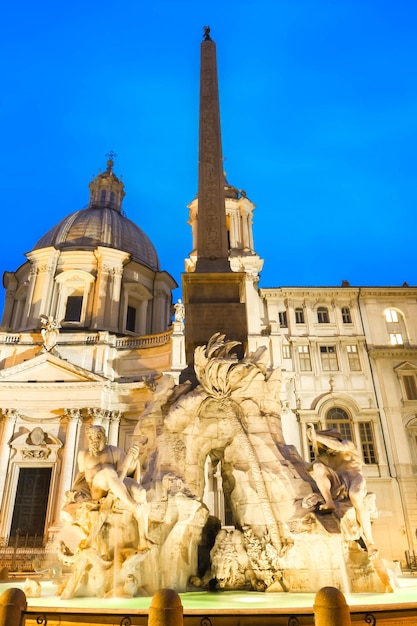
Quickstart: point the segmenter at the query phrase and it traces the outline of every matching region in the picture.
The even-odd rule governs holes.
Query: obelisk
[[[211,336],[217,332],[225,334],[227,338],[242,342],[241,357],[247,342],[247,331],[246,308],[244,300],[245,272],[232,272],[230,265],[224,189],[224,182],[216,54],[216,46],[210,35],[210,29],[205,27],[204,39],[201,45],[199,142],[198,197],[196,261],[195,271],[182,274],[183,297],[185,306],[185,338],[187,362],[192,365],[195,346],[206,344]]]
[[[226,272],[231,271],[230,267],[226,221],[221,133],[216,54],[216,44],[211,40],[208,27],[205,27],[205,37],[201,44],[200,59],[200,96],[199,141],[198,193],[197,254],[196,272]]]

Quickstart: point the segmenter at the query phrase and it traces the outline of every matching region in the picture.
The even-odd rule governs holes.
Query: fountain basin
[[[314,624],[313,608],[315,593],[265,593],[232,591],[224,592],[201,591],[180,594],[184,612],[184,624],[206,626],[220,622],[229,626],[252,626],[255,615],[257,624],[278,626],[292,624],[292,626]],[[55,595],[56,585],[42,580],[41,585],[41,598],[27,598],[28,606],[25,616],[27,626],[38,624],[59,624],[63,626],[74,624],[119,624],[123,625],[146,624],[151,597],[119,598],[74,598],[70,600],[62,600]],[[400,619],[402,623],[417,624],[417,577],[400,576],[394,593],[387,594],[366,593],[356,594],[345,594],[346,602],[350,608],[352,621],[357,621],[382,624],[392,624]],[[21,580],[0,584],[0,594],[8,588],[15,587],[23,589],[25,582]]]

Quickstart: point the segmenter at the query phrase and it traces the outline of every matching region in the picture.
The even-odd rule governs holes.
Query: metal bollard
[[[153,595],[149,610],[148,626],[183,626],[183,607],[179,595],[173,589],[163,589],[158,591]]]
[[[20,588],[10,588],[3,592],[3,593],[0,597],[0,626],[21,626],[23,613],[27,607],[26,595]]]
[[[350,612],[344,596],[342,592],[336,588],[332,587],[323,587],[316,594],[313,608],[315,617],[315,626],[351,626]]]

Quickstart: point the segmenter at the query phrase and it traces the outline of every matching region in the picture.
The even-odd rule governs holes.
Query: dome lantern
[[[90,196],[88,207],[92,209],[101,208],[109,208],[121,213],[122,211],[122,202],[125,194],[123,181],[114,174],[113,169],[114,162],[113,158],[117,156],[112,150],[105,156],[108,156],[107,167],[103,173],[100,173],[89,182]]]

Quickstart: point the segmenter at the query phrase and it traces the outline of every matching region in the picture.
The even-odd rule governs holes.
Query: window
[[[296,324],[303,324],[305,323],[304,314],[304,310],[300,307],[295,309],[295,318]]]
[[[358,346],[354,345],[347,345],[346,348],[348,357],[349,367],[351,371],[359,371],[361,370],[361,366],[358,351]]]
[[[375,447],[372,426],[372,422],[359,422],[359,431],[361,443],[363,459],[365,464],[375,464],[377,463],[375,451]]]
[[[31,536],[43,536],[45,531],[45,524],[51,478],[51,467],[30,467],[30,468],[20,468],[10,534],[13,538],[18,533]]]
[[[341,434],[343,438],[348,440],[353,441],[352,429],[350,419],[348,413],[343,409],[339,407],[333,407],[326,413],[326,421],[328,429],[334,428],[338,430]]]
[[[110,194],[110,202],[112,207],[116,206],[115,205],[115,194],[116,193],[112,192]]]
[[[331,371],[338,370],[338,364],[336,350],[336,346],[320,346],[320,354],[322,367],[323,371]]]
[[[65,321],[72,322],[80,322],[81,318],[82,306],[83,300],[83,296],[79,295],[70,295],[67,299],[66,309],[65,314]]]
[[[106,191],[104,190],[102,190],[100,196],[100,203],[104,205],[106,200]]]
[[[94,281],[94,277],[90,274],[81,270],[70,270],[63,272],[56,277],[56,282],[55,291],[57,299],[55,318],[61,321],[62,327],[80,327],[88,325],[89,321],[88,315],[90,295]]]
[[[351,324],[352,322],[351,314],[350,309],[349,307],[342,307],[341,311],[342,315],[342,320],[344,324]]]
[[[408,342],[408,337],[404,319],[403,315],[398,311],[394,309],[385,309],[384,314],[389,340],[390,345],[394,346],[403,345]]]
[[[417,400],[417,390],[416,375],[403,375],[402,378],[404,385],[405,393],[407,400]]]
[[[291,358],[291,354],[290,345],[286,344],[285,343],[282,347],[282,355],[283,359],[287,359]]]
[[[300,366],[300,370],[303,371],[311,371],[311,361],[310,357],[309,346],[303,345],[302,346],[298,346],[298,350]]]
[[[385,317],[387,322],[398,322],[398,315],[396,310],[394,309],[387,309],[384,313]]]
[[[393,345],[403,345],[402,333],[391,333],[389,334],[390,340],[390,344]]]
[[[317,312],[318,323],[329,323],[329,318],[328,309],[325,307],[318,307]]]
[[[131,332],[135,332],[136,326],[136,309],[128,304],[127,310],[126,323],[126,330]]]
[[[315,460],[316,456],[315,451],[313,445],[309,439],[308,441],[309,458],[310,462],[313,462]],[[316,432],[319,428],[319,424],[317,423],[313,423],[314,429]]]
[[[285,311],[280,311],[279,314],[279,323],[280,327],[286,327],[288,326],[287,321],[287,312]]]

